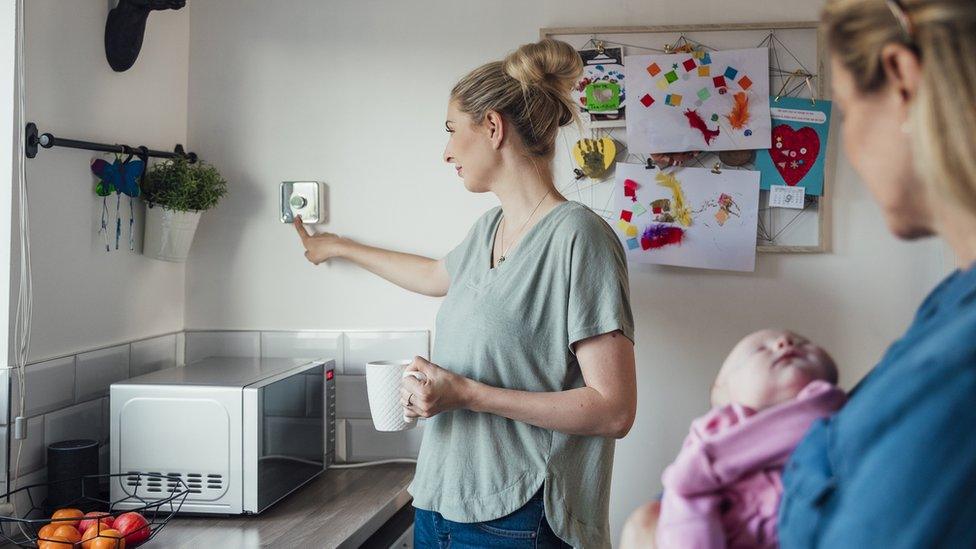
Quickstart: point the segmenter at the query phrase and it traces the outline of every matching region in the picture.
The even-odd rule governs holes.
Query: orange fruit
[[[69,549],[73,546],[73,542],[64,537],[55,535],[42,541],[38,541],[38,549]]]
[[[84,513],[78,509],[72,508],[63,508],[55,511],[52,517],[52,523],[59,525],[69,525],[77,527],[80,521],[84,517]]]
[[[75,527],[68,525],[64,525],[57,527],[53,535],[56,537],[63,537],[74,543],[81,541],[81,535]]]
[[[60,525],[58,524],[47,524],[41,528],[38,532],[38,538],[42,538],[47,539],[54,535],[55,532]]]
[[[97,523],[90,526],[81,536],[81,545],[83,549],[90,549],[93,540],[98,537],[100,533],[110,529],[103,524]]]
[[[107,528],[102,525],[100,531],[98,525],[93,525],[86,531],[82,537],[82,549],[124,549],[125,545],[125,540],[123,535],[118,530]]]
[[[101,531],[100,531],[94,539],[90,540],[90,549],[125,549],[125,538],[119,531],[112,529],[106,529]]]

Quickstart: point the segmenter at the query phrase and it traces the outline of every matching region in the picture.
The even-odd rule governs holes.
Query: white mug
[[[423,381],[424,377],[420,372],[405,372],[406,368],[411,364],[413,360],[394,360],[392,361],[375,361],[366,363],[366,371],[367,393],[372,419],[376,430],[386,432],[412,429],[416,424],[414,418],[405,417],[403,408],[400,403],[400,390],[402,377],[412,376],[419,380]]]

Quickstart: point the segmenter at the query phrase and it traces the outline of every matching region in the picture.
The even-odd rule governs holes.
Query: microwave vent
[[[218,496],[225,490],[224,475],[216,473],[190,473],[168,472],[164,474],[156,472],[145,473],[141,477],[139,472],[129,471],[125,479],[125,485],[135,493],[142,487],[146,492],[162,494],[164,492],[171,493],[181,489],[181,480],[191,494],[200,494],[200,496],[188,496],[195,499]]]

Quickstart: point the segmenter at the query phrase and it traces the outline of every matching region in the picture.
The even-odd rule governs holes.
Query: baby
[[[665,471],[663,477],[664,491],[656,537],[658,547],[664,549],[760,548],[777,547],[776,518],[782,490],[781,471],[788,457],[813,422],[838,410],[845,402],[845,393],[835,386],[838,376],[834,362],[823,349],[788,331],[761,330],[746,337],[735,346],[724,362],[711,390],[712,411],[694,421],[677,458]]]

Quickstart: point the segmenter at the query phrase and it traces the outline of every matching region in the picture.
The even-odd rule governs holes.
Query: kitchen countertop
[[[357,547],[399,510],[412,501],[406,489],[414,475],[414,466],[410,464],[389,464],[353,469],[328,469],[321,476],[261,514],[252,516],[216,517],[177,516],[165,525],[157,537],[140,547],[148,549],[183,547],[225,548],[246,549],[262,547]]]

